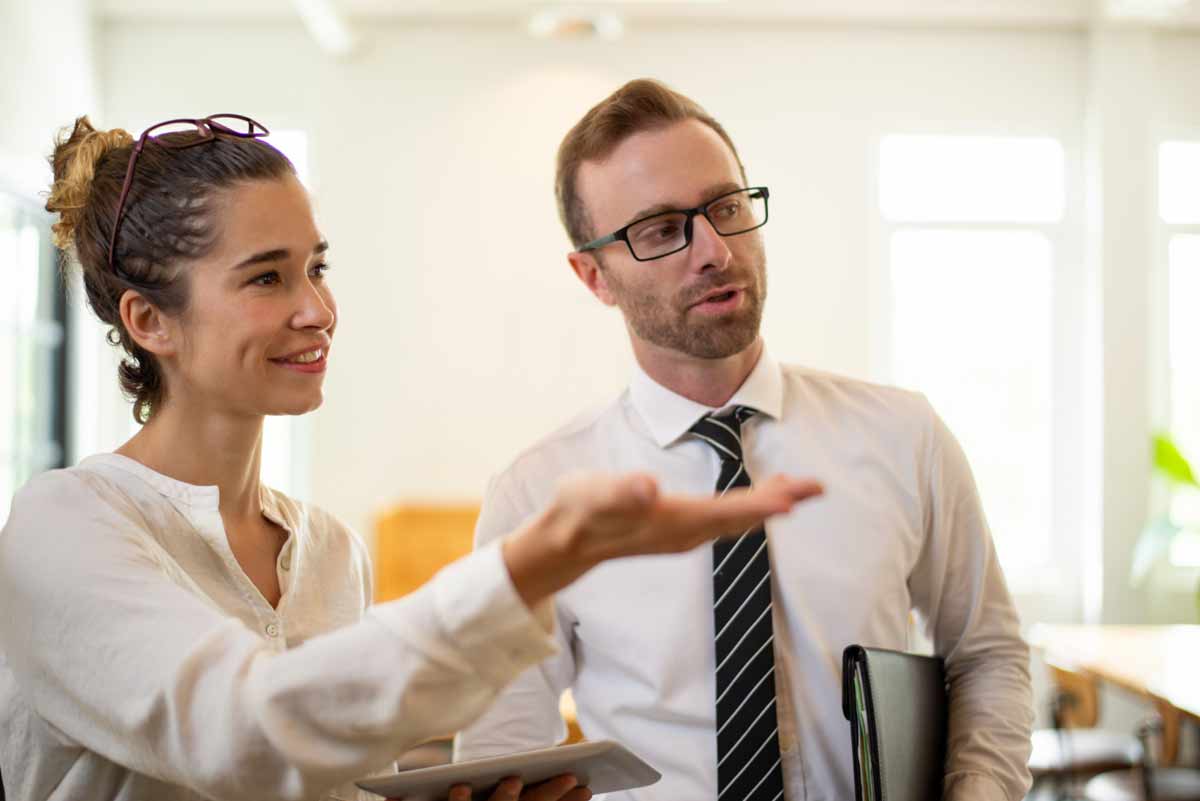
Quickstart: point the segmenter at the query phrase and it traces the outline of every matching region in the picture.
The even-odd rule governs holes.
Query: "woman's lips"
[[[328,357],[326,348],[316,348],[290,357],[269,360],[273,363],[287,369],[306,374],[323,373],[326,369]]]

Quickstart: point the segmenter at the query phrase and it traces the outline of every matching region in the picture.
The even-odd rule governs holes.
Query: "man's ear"
[[[608,288],[605,273],[597,258],[590,252],[573,251],[566,256],[575,274],[600,301],[606,305],[611,306],[616,305],[616,299]]]
[[[120,314],[122,322],[131,339],[144,350],[161,357],[174,355],[177,351],[176,327],[170,318],[135,290],[126,290],[120,300]]]

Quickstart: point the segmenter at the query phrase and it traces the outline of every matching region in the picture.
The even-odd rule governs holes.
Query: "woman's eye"
[[[261,286],[268,286],[279,282],[279,275],[277,271],[270,271],[252,279],[250,283]]]
[[[331,265],[325,262],[314,265],[312,268],[313,275],[318,278],[323,278],[330,268],[331,270]]]

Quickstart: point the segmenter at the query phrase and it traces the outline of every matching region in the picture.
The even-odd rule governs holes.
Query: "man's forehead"
[[[602,226],[626,222],[642,210],[661,207],[689,207],[703,202],[722,190],[740,187],[742,180],[738,163],[730,148],[714,130],[698,120],[688,120],[661,128],[640,132],[626,139],[606,159],[581,163],[577,181],[577,190],[595,223]]]

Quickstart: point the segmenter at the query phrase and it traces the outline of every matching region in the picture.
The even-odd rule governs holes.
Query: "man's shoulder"
[[[931,408],[929,402],[923,393],[901,387],[872,381],[809,367],[791,364],[780,364],[785,388],[785,397],[792,402],[819,402],[837,409],[856,410],[866,413],[873,411],[885,412],[893,419],[899,414],[909,413],[922,420],[928,418]]]
[[[518,453],[501,474],[519,473],[542,466],[549,462],[555,462],[566,459],[580,466],[584,466],[597,447],[603,447],[607,432],[611,432],[614,426],[628,425],[625,410],[628,398],[628,389],[609,402],[591,407],[577,414],[565,423],[554,429]]]

